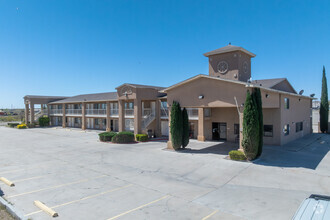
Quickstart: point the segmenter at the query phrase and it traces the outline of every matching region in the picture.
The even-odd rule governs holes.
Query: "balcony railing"
[[[142,116],[147,116],[153,114],[151,113],[155,114],[155,110],[154,112],[151,108],[145,108],[143,111]]]
[[[112,109],[111,107],[110,112],[110,116],[118,116],[119,114],[119,110],[117,109]]]
[[[187,111],[189,119],[198,119],[198,109],[196,108],[187,108]]]
[[[66,114],[73,115],[81,115],[82,113],[82,109],[66,109]]]
[[[134,109],[125,109],[125,116],[134,116]]]
[[[106,115],[106,109],[86,109],[86,115]]]
[[[164,118],[168,118],[168,109],[166,108],[167,109],[163,108],[161,110],[161,117]]]
[[[59,114],[63,114],[63,110],[61,109],[50,109],[50,114],[52,115]]]

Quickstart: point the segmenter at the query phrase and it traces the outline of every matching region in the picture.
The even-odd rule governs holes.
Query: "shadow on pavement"
[[[285,145],[281,146],[264,146],[263,153],[260,158],[252,162],[255,164],[266,166],[287,167],[299,167],[311,169],[315,170],[325,156],[330,150],[330,135],[324,134],[312,134],[305,137],[289,143]]]

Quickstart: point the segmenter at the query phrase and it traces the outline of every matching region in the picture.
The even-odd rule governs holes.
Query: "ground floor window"
[[[273,125],[264,125],[264,137],[273,137]]]
[[[234,133],[235,135],[239,135],[239,124],[234,124]]]
[[[296,132],[302,131],[303,129],[303,122],[297,122],[296,125]]]
[[[289,124],[285,124],[287,125],[284,125],[283,132],[285,136],[289,135],[290,129],[290,128]]]
[[[110,127],[111,131],[113,131],[117,132],[119,127],[118,120],[111,120],[110,123]]]

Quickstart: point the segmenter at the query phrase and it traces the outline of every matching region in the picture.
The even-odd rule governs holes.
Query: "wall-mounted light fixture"
[[[200,99],[204,99],[204,95],[199,95],[198,99],[199,98]]]
[[[265,97],[268,98],[269,96],[269,94],[266,94]]]

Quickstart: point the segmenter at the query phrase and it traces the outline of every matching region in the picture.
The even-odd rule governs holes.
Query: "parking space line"
[[[8,198],[12,198],[25,195],[34,193],[43,191],[53,189],[62,187],[66,186],[80,183],[85,182],[92,180],[92,179],[84,179],[80,180],[64,184],[62,184],[54,186],[41,189],[28,192],[18,194],[6,197]],[[94,179],[96,179],[101,178],[106,176],[107,175],[103,175],[93,178]]]
[[[27,181],[28,180],[39,179],[48,175],[43,175],[41,176],[37,176],[23,179],[21,179],[14,181],[15,183]]]
[[[125,186],[120,187],[110,190],[106,191],[93,195],[85,197],[84,197],[80,199],[75,200],[61,204],[50,207],[52,209],[68,205],[85,200],[93,198],[110,193],[116,191],[132,186],[134,184],[130,184]],[[36,211],[25,215],[26,216],[30,216],[34,214],[36,214],[42,212],[42,210],[38,210],[40,211]]]
[[[107,220],[112,220],[120,217],[124,215],[128,214],[132,212],[140,209],[152,204],[160,201],[169,197],[169,195],[165,195],[167,196],[164,196],[158,199],[148,203],[140,206],[136,208],[129,210],[120,214],[110,218]]]
[[[215,211],[208,215],[203,218],[202,220],[205,220],[209,218],[218,212],[220,210],[215,210]]]

